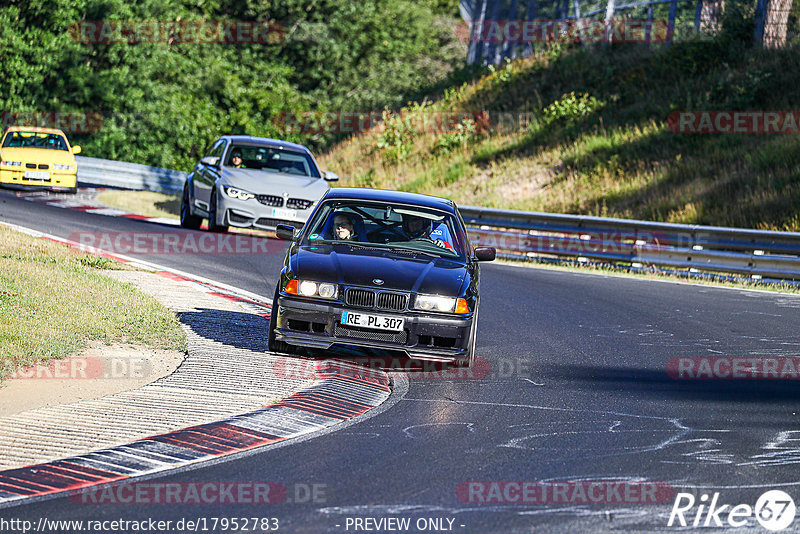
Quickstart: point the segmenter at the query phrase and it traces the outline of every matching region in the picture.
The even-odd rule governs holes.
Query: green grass
[[[0,346],[0,379],[17,369],[65,357],[83,348],[89,339],[108,343],[124,342],[171,350],[186,350],[186,337],[175,315],[157,301],[129,284],[121,283],[102,274],[102,269],[124,269],[123,265],[109,259],[78,252],[63,245],[25,235],[0,226]]]
[[[110,207],[126,210],[130,212],[150,217],[179,218],[181,199],[180,195],[172,195],[148,191],[107,190],[100,193],[97,198],[98,201]]]
[[[561,47],[493,69],[475,81],[446,89],[441,96],[428,98],[404,108],[404,118],[451,111],[486,112],[491,124],[472,133],[412,131],[398,120],[338,144],[320,158],[322,166],[340,173],[342,184],[405,190],[449,197],[462,204],[563,213],[609,216],[670,222],[800,231],[800,136],[791,134],[692,134],[671,132],[665,121],[671,112],[683,110],[793,110],[800,101],[800,85],[793,81],[800,69],[800,45],[774,51],[757,48],[738,38],[736,26],[713,40],[680,42],[670,47],[653,46]],[[497,127],[501,112],[525,118],[513,127]]]

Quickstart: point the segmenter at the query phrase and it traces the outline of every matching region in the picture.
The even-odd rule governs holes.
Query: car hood
[[[32,148],[13,148],[5,147],[0,150],[0,154],[3,160],[39,163],[61,164],[68,165],[75,165],[75,159],[73,154],[68,151],[50,149]]]
[[[329,188],[328,184],[324,179],[264,171],[253,169],[246,169],[224,168],[222,172],[220,183],[245,190],[255,194],[265,194],[280,195],[285,191],[289,196],[313,200],[318,200],[325,192]]]
[[[373,287],[377,289],[390,289],[448,296],[460,296],[467,269],[463,262],[413,253],[399,253],[387,250],[351,248],[346,245],[305,245],[297,248],[293,256],[292,267],[297,278],[323,282],[336,282],[340,284]],[[383,285],[376,285],[375,279],[383,280]]]

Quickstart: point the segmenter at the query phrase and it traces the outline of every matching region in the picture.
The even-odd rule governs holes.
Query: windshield
[[[308,222],[303,244],[349,244],[379,248],[400,252],[416,252],[440,257],[464,260],[467,247],[466,235],[459,219],[447,212],[411,205],[394,205],[354,200],[338,200],[325,202],[316,212],[312,220]]]
[[[50,149],[68,151],[67,143],[64,137],[60,135],[52,133],[16,131],[7,133],[3,143],[3,147],[12,148],[33,148]]]
[[[306,153],[299,151],[266,146],[240,145],[233,145],[226,156],[225,166],[268,171],[303,176],[319,178],[320,174],[311,156]]]

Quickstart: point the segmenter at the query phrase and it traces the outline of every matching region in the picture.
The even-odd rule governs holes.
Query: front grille
[[[309,200],[295,198],[291,198],[287,200],[286,206],[289,208],[299,209],[303,210],[309,208],[313,203],[313,201]]]
[[[26,163],[26,168],[32,169],[36,169],[37,167],[37,165],[32,163]]]
[[[401,344],[407,343],[407,331],[395,332],[387,332],[344,326],[337,322],[334,327],[334,337],[347,337],[351,338],[373,340]]]
[[[377,307],[381,309],[401,311],[405,310],[408,297],[408,295],[402,293],[380,292],[377,298]]]
[[[279,219],[267,218],[260,218],[254,223],[258,226],[267,227],[271,227],[273,228],[280,224],[291,226],[298,229],[303,229],[304,223],[292,221],[288,221]]]
[[[346,290],[345,297],[345,301],[347,305],[362,307],[375,307],[375,292],[370,290],[351,288]]]
[[[49,165],[47,164],[39,164],[38,167],[38,169],[49,169]]]
[[[273,207],[283,207],[283,198],[279,196],[269,195],[257,195],[256,197],[259,202],[265,205]]]

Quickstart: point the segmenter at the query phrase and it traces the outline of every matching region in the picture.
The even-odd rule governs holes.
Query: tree
[[[792,7],[792,0],[766,0],[763,19],[762,39],[762,43],[765,47],[772,48],[778,48],[786,45],[787,25]]]

